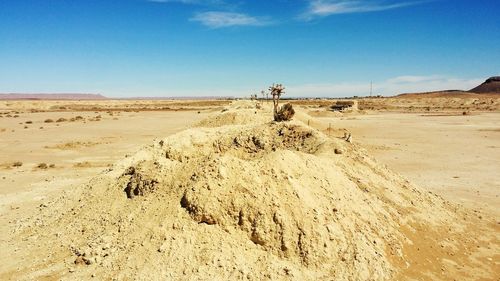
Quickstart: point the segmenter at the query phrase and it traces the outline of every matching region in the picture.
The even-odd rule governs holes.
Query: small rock
[[[93,263],[93,260],[89,258],[85,258],[85,256],[83,259],[86,265],[89,265]]]
[[[78,256],[74,262],[76,265],[81,265],[85,264],[85,262],[83,256]]]

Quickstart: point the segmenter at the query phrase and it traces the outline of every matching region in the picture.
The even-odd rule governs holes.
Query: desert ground
[[[403,175],[413,182],[450,200],[474,208],[483,209],[494,212],[496,216],[500,215],[500,181],[497,176],[500,156],[500,113],[478,113],[470,115],[448,115],[401,113],[390,113],[386,112],[352,116],[348,117],[316,117],[323,125],[323,129],[328,124],[345,129],[353,134],[355,141],[359,144],[378,160],[386,164],[393,170]]]
[[[0,280],[64,280],[97,278],[107,280],[162,279],[264,279],[311,280],[336,278],[343,280],[497,280],[500,276],[500,179],[500,98],[494,95],[459,95],[453,98],[439,96],[360,99],[358,109],[335,112],[329,110],[330,100],[291,101],[297,113],[290,125],[271,124],[271,107],[268,101],[135,101],[131,100],[101,101],[0,101],[0,217],[2,257],[0,263]],[[346,133],[352,134],[352,144],[342,140]],[[291,187],[291,194],[279,189]],[[252,180],[259,187],[252,191]]]

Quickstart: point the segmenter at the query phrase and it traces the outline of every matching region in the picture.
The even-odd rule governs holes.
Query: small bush
[[[92,167],[92,164],[90,162],[86,161],[82,162],[79,162],[74,164],[73,167],[80,168],[88,168]]]
[[[60,118],[55,121],[59,123],[61,122],[65,122],[68,120],[64,118]]]
[[[49,166],[45,163],[39,163],[37,166],[37,168],[42,169],[47,169],[48,167]]]
[[[20,167],[24,164],[22,162],[18,161],[15,162],[11,165],[14,167]]]
[[[43,123],[52,123],[55,121],[51,119],[47,119],[43,121],[45,122]]]
[[[34,122],[30,121],[27,121],[24,123],[28,124],[32,124]]]
[[[295,113],[295,111],[290,103],[287,103],[281,107],[275,115],[275,121],[279,121],[277,122],[283,121],[287,121],[291,120]]]

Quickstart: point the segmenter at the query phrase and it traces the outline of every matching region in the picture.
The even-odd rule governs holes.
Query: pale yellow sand
[[[463,167],[457,179],[437,176],[458,171],[460,165],[435,166],[434,156],[450,163],[449,153],[459,153],[464,149],[461,141],[447,145],[436,142],[452,132],[463,137],[471,134],[466,125],[460,130],[453,126],[467,121],[461,119],[439,123],[441,117],[389,114],[378,115],[318,113],[313,117],[298,108],[295,120],[287,124],[270,124],[271,116],[269,109],[259,110],[250,102],[237,102],[221,113],[215,104],[193,111],[163,112],[123,112],[111,115],[104,112],[75,112],[19,113],[17,118],[12,117],[0,119],[2,157],[1,202],[2,238],[0,246],[7,253],[0,261],[0,278],[16,280],[45,279],[49,280],[100,279],[208,279],[359,280],[419,280],[427,278],[435,280],[493,280],[499,277],[499,229],[490,207],[498,204],[488,196],[471,197],[470,201],[488,203],[484,212],[458,206],[460,192],[424,184],[436,181],[444,186],[469,175]],[[476,176],[488,183],[491,168],[499,164],[482,154],[477,154],[481,160],[473,165],[485,165]],[[499,116],[482,114],[471,122],[490,134],[497,133],[491,124]],[[434,120],[429,130],[440,137],[411,130],[419,118]],[[85,121],[44,123],[45,119],[71,118],[81,114]],[[355,137],[353,145],[342,140],[343,127]],[[490,146],[472,133],[472,142]],[[56,166],[45,169],[34,168],[42,162]],[[442,193],[451,203],[429,192]],[[127,199],[126,187],[136,196]],[[16,161],[24,162],[21,167],[10,167]],[[400,171],[410,182],[389,169]],[[408,152],[397,150],[400,146],[408,147]],[[380,163],[368,154],[381,157]],[[444,154],[424,152],[442,150]],[[439,168],[439,172],[421,172]],[[405,170],[403,165],[414,166]]]

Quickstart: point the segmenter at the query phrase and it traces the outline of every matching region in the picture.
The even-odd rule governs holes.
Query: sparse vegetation
[[[43,123],[52,123],[55,121],[51,119],[47,119],[43,121],[45,122]]]
[[[14,167],[20,167],[24,164],[22,162],[18,161],[15,162],[11,165]]]
[[[279,121],[277,122],[285,121],[289,121],[294,116],[295,112],[291,104],[289,103],[286,104],[280,108],[279,105],[279,101],[282,94],[284,94],[285,89],[282,84],[276,84],[278,85],[273,84],[269,89],[271,93],[273,100],[273,105],[274,121]]]
[[[494,259],[495,248],[485,249],[486,242],[459,239],[466,234],[455,232],[456,223],[466,219],[471,231],[476,227],[480,231],[467,234],[480,237],[479,232],[494,236],[478,223],[492,222],[485,210],[475,212],[456,207],[425,191],[419,192],[418,186],[391,171],[364,151],[390,156],[388,165],[399,163],[409,155],[405,146],[429,142],[449,134],[451,139],[464,135],[464,130],[456,130],[456,122],[468,120],[470,143],[462,142],[443,152],[444,156],[463,153],[463,143],[472,147],[485,137],[493,140],[497,131],[492,122],[498,119],[497,113],[478,116],[474,108],[457,107],[450,110],[454,116],[470,111],[472,116],[432,118],[433,127],[429,134],[412,134],[412,130],[427,129],[420,115],[430,116],[419,103],[412,110],[413,114],[367,115],[361,112],[331,113],[331,99],[290,101],[294,108],[287,104],[291,91],[288,87],[283,102],[274,107],[260,100],[263,96],[258,92],[259,101],[239,100],[218,113],[222,107],[184,107],[190,111],[177,114],[173,122],[166,122],[173,112],[151,112],[124,113],[120,123],[107,122],[115,117],[102,117],[103,122],[88,122],[98,117],[81,105],[77,111],[62,114],[48,111],[32,115],[25,113],[17,120],[5,118],[2,127],[9,126],[0,138],[6,144],[0,167],[0,181],[7,191],[21,196],[10,196],[6,211],[12,228],[33,229],[43,227],[50,235],[32,237],[33,231],[17,231],[11,242],[33,242],[36,247],[28,249],[12,244],[5,249],[18,248],[25,261],[4,265],[20,279],[43,275],[45,266],[61,268],[67,276],[83,279],[90,277],[86,263],[96,267],[94,279],[107,275],[98,268],[104,262],[112,276],[115,271],[136,278],[145,271],[136,268],[134,261],[152,252],[159,257],[144,265],[155,268],[167,263],[180,277],[188,263],[186,278],[196,279],[195,270],[207,263],[198,264],[199,249],[191,247],[190,241],[206,241],[206,231],[212,230],[214,245],[206,255],[229,255],[223,262],[224,268],[213,267],[213,271],[202,273],[215,276],[228,265],[223,277],[240,268],[233,259],[250,261],[240,269],[257,274],[237,277],[259,279],[305,279],[309,276],[328,276],[334,271],[343,279],[362,280],[373,274],[391,279],[400,267],[391,257],[413,264],[425,264],[429,252],[434,251],[436,259],[450,259],[450,265],[437,263],[428,272],[437,276],[456,272],[453,264],[461,264],[466,274],[468,257],[477,253]],[[478,165],[477,174],[468,174],[465,168],[431,174],[430,180],[422,175],[423,168],[433,169],[442,156],[437,153],[428,154],[429,144],[411,154],[414,164],[403,167],[430,183],[433,178],[452,179],[456,186],[469,184],[468,175],[481,187],[489,186],[490,175],[482,177],[480,164],[491,166],[497,147],[493,141],[463,156],[465,162]],[[144,141],[150,143],[150,133],[163,137],[182,125],[187,126],[201,117],[196,111],[208,116],[187,131],[147,146],[137,154],[129,149]],[[284,115],[295,109],[301,122],[272,122],[271,118]],[[138,257],[130,248],[144,242],[144,233],[132,231],[153,225]],[[75,114],[84,114],[84,121],[56,123],[59,117],[75,118]],[[55,122],[37,134],[32,132],[49,117]],[[400,210],[416,221],[410,220],[402,231]],[[186,240],[170,241],[187,227]],[[261,263],[255,264],[259,257],[265,259],[267,268],[262,275]],[[25,208],[27,199],[34,201],[40,208]],[[495,274],[493,265],[475,270]],[[407,108],[408,103],[394,99],[401,104],[397,109],[387,105],[388,110]],[[343,126],[352,129],[353,136],[346,134],[342,140]],[[114,165],[108,163],[126,154],[126,158]],[[82,181],[98,173],[98,178],[80,185]],[[13,162],[19,160],[28,162],[18,169]],[[235,253],[231,246],[249,244]],[[184,254],[175,259],[166,256],[171,252]],[[348,143],[355,134],[359,140],[354,146]],[[362,149],[364,144],[373,140],[382,141]],[[385,118],[391,122],[379,124],[380,131],[372,129]],[[457,161],[450,161],[450,168],[461,168]],[[78,191],[63,195],[58,191],[71,189]],[[36,269],[32,271],[15,271],[17,267]],[[440,114],[437,101],[431,111]],[[448,143],[441,144],[432,151],[439,151]],[[399,250],[410,254],[397,258]],[[475,223],[478,215],[484,216],[482,222]],[[33,213],[37,219],[22,219]],[[342,245],[342,251],[332,253],[338,246]],[[35,120],[33,125],[25,124],[28,119]],[[18,131],[25,125],[34,127]],[[52,254],[55,258],[41,259]],[[163,277],[151,274],[152,279]],[[428,157],[433,161],[419,161]]]
[[[77,117],[73,117],[68,120],[71,122],[72,122],[84,120],[84,117],[80,116],[75,116]]]
[[[26,121],[25,124],[32,124],[34,122],[30,121]]]
[[[92,167],[92,164],[90,162],[86,161],[82,162],[79,162],[74,164],[73,166],[77,168],[88,168]]]
[[[61,122],[65,122],[68,120],[66,118],[62,118],[62,117],[56,120],[56,122],[60,123]]]

